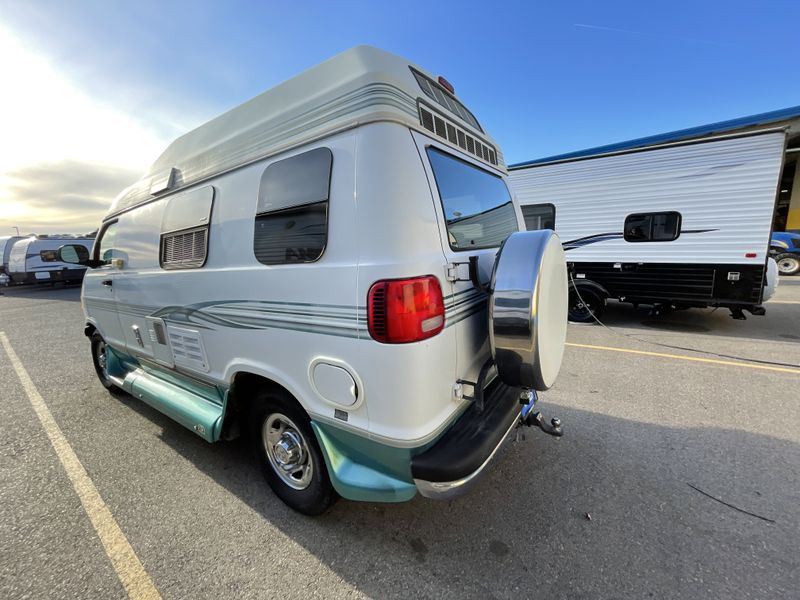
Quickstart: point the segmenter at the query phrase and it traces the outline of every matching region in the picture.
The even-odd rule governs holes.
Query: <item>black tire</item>
[[[785,254],[780,254],[775,257],[778,267],[779,275],[794,275],[800,272],[800,254],[784,253]]]
[[[249,440],[265,479],[275,494],[289,507],[305,515],[314,516],[324,513],[338,497],[331,483],[323,455],[311,426],[309,417],[293,398],[285,392],[271,391],[258,393],[253,397],[249,414]],[[284,450],[283,456],[277,456],[278,445],[267,441],[268,435],[273,435],[280,429],[275,427],[276,419],[288,427],[278,437],[284,443],[289,440],[288,446],[294,450],[299,449],[300,457],[296,460],[287,460],[285,468],[280,472],[280,459],[293,456]],[[291,471],[292,466],[296,467],[297,471]],[[298,438],[301,444],[295,444]]]
[[[569,321],[580,323],[591,323],[596,321],[594,317],[601,318],[606,305],[606,298],[598,292],[588,287],[579,287],[577,291],[573,285],[569,290],[568,305],[568,317]]]
[[[102,385],[108,390],[116,390],[116,387],[109,377],[106,369],[107,353],[107,349],[106,342],[99,333],[95,332],[91,337],[91,348],[92,358],[96,374]]]

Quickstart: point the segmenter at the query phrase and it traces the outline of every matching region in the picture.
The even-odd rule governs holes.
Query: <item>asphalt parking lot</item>
[[[605,320],[616,329],[570,325],[564,365],[557,385],[542,397],[545,415],[561,417],[567,433],[559,440],[530,429],[507,449],[473,493],[446,504],[419,498],[399,506],[340,502],[324,517],[312,519],[291,512],[270,492],[241,441],[209,444],[133,398],[110,396],[96,380],[84,335],[78,288],[7,289],[0,299],[0,328],[155,589],[164,598],[358,598],[797,598],[800,590],[800,369],[785,365],[800,365],[800,276],[783,280],[766,316],[735,322],[722,310],[692,310],[653,318],[623,305],[610,306]],[[123,598],[128,597],[50,441],[7,351],[0,350],[0,392],[4,433],[0,441],[0,598]],[[784,364],[753,363],[648,344],[641,339]]]

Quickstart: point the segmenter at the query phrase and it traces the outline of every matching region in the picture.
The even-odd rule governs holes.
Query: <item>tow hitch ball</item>
[[[519,401],[523,406],[520,417],[520,424],[529,427],[538,427],[545,433],[560,438],[563,434],[560,418],[552,418],[549,423],[546,422],[541,412],[532,410],[537,400],[536,392],[529,390],[524,390],[520,395]]]

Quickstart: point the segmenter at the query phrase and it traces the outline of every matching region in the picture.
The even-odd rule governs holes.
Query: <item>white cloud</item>
[[[0,27],[0,81],[2,85],[0,96],[0,217],[0,235],[7,233],[6,228],[16,224],[27,231],[26,222],[37,223],[40,230],[52,229],[41,224],[41,208],[48,199],[25,197],[32,189],[19,180],[20,173],[36,172],[35,167],[42,165],[63,165],[65,169],[77,163],[95,166],[99,172],[105,167],[114,172],[143,172],[169,142],[165,134],[147,127],[137,118],[102,102],[83,91],[52,62],[29,47],[7,30]],[[67,218],[63,220],[83,227],[83,221],[67,206],[59,207],[57,194],[49,211],[55,220],[60,210]],[[99,218],[96,209],[91,215],[87,214],[86,225],[96,225]],[[144,119],[153,120],[149,115],[143,115]]]

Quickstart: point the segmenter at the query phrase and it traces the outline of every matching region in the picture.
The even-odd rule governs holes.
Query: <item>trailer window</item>
[[[625,220],[624,227],[624,239],[629,242],[663,242],[676,240],[680,234],[681,218],[680,212],[667,212],[636,214],[629,215]]]
[[[42,250],[40,253],[40,258],[42,262],[58,262],[58,255],[57,250]]]
[[[526,205],[521,207],[527,230],[555,229],[555,206],[552,204],[537,204],[535,205]]]
[[[433,147],[428,147],[427,152],[442,202],[450,246],[454,250],[470,250],[497,247],[512,233],[519,230],[516,214],[508,188],[502,178],[449,155]]]
[[[253,248],[255,256],[261,263],[270,265],[314,262],[321,257],[327,242],[328,209],[332,166],[332,154],[329,148],[319,148],[270,164],[262,175],[255,221]]]

